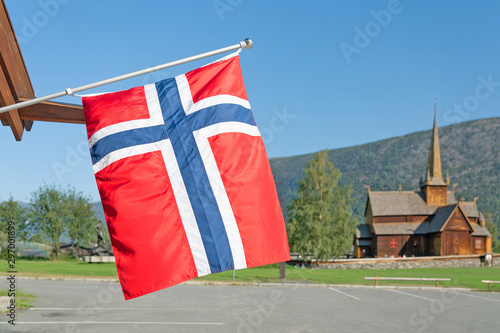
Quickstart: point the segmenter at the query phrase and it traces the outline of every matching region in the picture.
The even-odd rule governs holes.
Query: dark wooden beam
[[[11,128],[13,133],[16,140],[17,141],[21,141],[24,130],[24,127],[22,122],[21,121],[18,113],[17,110],[13,110],[6,113],[7,122],[8,122]]]
[[[39,121],[55,122],[70,123],[85,124],[85,120],[82,106],[78,105],[47,101],[19,109],[19,115],[21,120],[26,121],[30,120]],[[22,99],[17,102],[23,101],[28,99]]]
[[[24,60],[4,0],[0,0],[0,106],[10,105],[19,102],[35,98],[34,92]],[[10,126],[17,141],[21,140],[24,129],[30,131],[34,121],[42,121],[85,124],[82,106],[55,102],[43,102],[41,103],[6,113],[0,114],[0,120],[3,125]]]
[[[0,60],[4,69],[4,73],[11,89],[12,94],[15,100],[22,98],[27,98],[31,99],[35,97],[34,91],[32,87],[31,83],[19,45],[6,7],[4,1],[2,0],[0,11]]]
[[[23,125],[19,117],[18,110],[12,110],[3,114],[2,123],[5,118],[5,122],[10,126],[15,137],[16,141],[21,141],[24,129]],[[7,81],[3,73],[0,73],[0,106],[10,105],[16,103],[12,95]]]
[[[31,131],[34,121],[30,120],[22,120],[22,123],[24,127],[27,131]]]
[[[8,12],[4,0],[1,0],[0,7],[0,66],[2,71],[0,81],[0,106],[9,105],[22,98],[31,99],[35,97],[34,91],[29,76]],[[29,131],[33,125],[33,120],[21,120],[17,109],[4,114],[0,115],[0,119],[3,125],[9,125],[17,141],[21,140],[24,128]]]

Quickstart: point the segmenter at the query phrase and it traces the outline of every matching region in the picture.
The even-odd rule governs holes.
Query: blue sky
[[[438,99],[438,126],[482,118],[500,116],[500,78],[499,61],[500,1],[444,1],[258,1],[236,0],[179,1],[51,0],[29,1],[5,0],[37,97],[238,43],[246,37],[253,38],[255,48],[241,52],[242,70],[252,109],[270,157],[292,156],[327,149],[351,146],[432,128],[434,100]],[[98,201],[98,194],[86,145],[85,125],[36,122],[21,142],[16,142],[9,128],[0,128],[0,144],[2,150],[0,200],[6,200],[11,195],[18,200],[28,201],[31,193],[44,183],[74,187]],[[98,88],[88,93],[115,91],[143,85],[183,73],[218,58],[214,57]],[[80,98],[66,97],[58,101],[80,104]]]

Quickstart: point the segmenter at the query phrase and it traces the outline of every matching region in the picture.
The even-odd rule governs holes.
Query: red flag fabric
[[[246,268],[286,261],[290,258],[285,226],[274,182],[262,139],[254,121],[243,82],[238,55],[232,55],[221,60],[179,76],[152,84],[123,91],[83,98],[83,103],[93,167],[114,251],[118,273],[125,299],[130,299],[174,285],[196,277],[227,270]]]

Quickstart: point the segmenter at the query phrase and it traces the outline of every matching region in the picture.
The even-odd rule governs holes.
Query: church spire
[[[437,124],[437,114],[436,109],[437,101],[435,101],[434,116],[434,121],[431,140],[428,162],[426,180],[426,184],[437,185],[445,185],[442,174],[440,152],[438,131]]]

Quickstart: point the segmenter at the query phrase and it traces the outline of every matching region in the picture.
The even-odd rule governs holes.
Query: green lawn
[[[462,268],[445,268],[411,269],[375,270],[371,269],[345,270],[323,270],[301,269],[287,266],[286,275],[286,280],[291,281],[328,284],[369,285],[374,285],[374,281],[365,281],[364,277],[370,276],[389,277],[424,277],[451,278],[451,282],[440,282],[440,286],[451,287],[458,287],[488,290],[487,284],[481,283],[481,280],[500,280],[500,267]],[[279,268],[260,267],[236,271],[235,278],[235,282],[282,282],[277,278],[279,275]],[[228,271],[206,276],[204,276],[198,279],[213,281],[232,281],[232,271]],[[409,284],[428,285],[435,285],[435,282],[414,282],[378,281],[379,285]],[[491,285],[491,290],[500,291],[500,285]]]
[[[292,281],[313,283],[336,284],[346,284],[373,285],[375,281],[364,281],[365,276],[394,277],[424,277],[451,278],[451,282],[440,282],[440,285],[448,287],[455,287],[479,289],[488,289],[487,285],[481,282],[481,280],[500,280],[500,267],[456,268],[431,268],[409,269],[375,270],[377,269],[355,269],[349,270],[331,269],[327,270],[311,269],[303,269],[287,266],[286,275],[286,281]],[[281,282],[278,278],[279,274],[279,268],[258,267],[242,270],[237,270],[235,276],[237,282]],[[233,277],[233,271],[229,271],[201,277],[200,279],[212,281],[232,281]],[[379,281],[378,285],[408,284],[408,282],[386,281]],[[420,285],[435,285],[435,282],[414,282]],[[492,285],[490,289],[500,291],[500,285]]]
[[[45,260],[16,260],[15,267],[18,276],[54,277],[76,277],[117,278],[117,274],[116,265],[113,263],[95,263],[91,264],[80,261],[74,260],[51,261]],[[1,259],[0,264],[0,272],[7,272],[7,261]]]
[[[287,266],[286,274],[287,282],[338,284],[373,285],[375,281],[365,281],[364,276],[395,277],[434,277],[451,278],[451,282],[440,282],[440,286],[451,287],[460,287],[487,290],[487,285],[480,282],[482,280],[500,280],[500,267],[462,268],[403,269],[385,270],[321,270],[303,269]],[[117,274],[115,263],[90,264],[79,261],[18,261],[16,263],[17,276],[58,277],[116,278]],[[236,283],[267,282],[280,282],[278,264],[236,271]],[[232,282],[232,271],[224,272],[201,277],[197,280]],[[409,282],[379,281],[379,285],[409,284],[428,285],[434,285],[434,282]],[[6,260],[0,260],[0,274],[7,275],[7,264]],[[489,290],[500,291],[500,285],[492,285]]]

